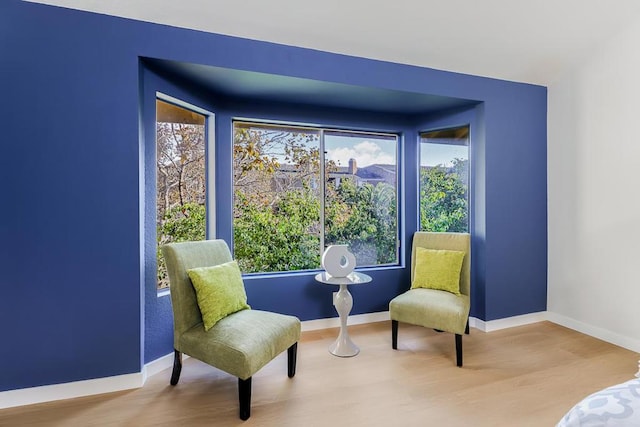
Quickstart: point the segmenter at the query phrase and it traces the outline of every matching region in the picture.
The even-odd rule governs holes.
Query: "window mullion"
[[[325,133],[324,129],[320,129],[320,146],[319,150],[320,162],[319,160],[320,168],[320,180],[321,184],[320,199],[320,253],[324,253],[325,243],[325,213],[326,191],[326,176],[325,143],[324,139]]]

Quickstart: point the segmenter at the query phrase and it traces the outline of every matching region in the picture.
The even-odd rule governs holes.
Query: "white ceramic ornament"
[[[331,245],[327,247],[322,256],[321,264],[327,273],[334,277],[345,277],[355,269],[356,265],[356,261],[355,257],[348,249],[348,245]]]

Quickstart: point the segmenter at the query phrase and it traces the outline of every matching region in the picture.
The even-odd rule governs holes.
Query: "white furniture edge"
[[[95,379],[20,389],[0,392],[0,409],[66,399],[120,391],[142,387],[147,378],[173,366],[173,352],[144,365],[142,372]],[[471,317],[470,326],[485,332],[490,332],[547,320],[585,334],[622,347],[640,353],[640,341],[580,322],[552,312],[539,312],[489,321],[484,321]],[[309,331],[340,327],[340,321],[338,317],[331,318],[302,321],[302,331]],[[388,311],[349,316],[349,325],[353,325],[386,321],[390,320]]]
[[[329,352],[338,357],[353,357],[360,353],[360,349],[352,340],[348,331],[348,319],[353,306],[353,298],[348,288],[349,286],[366,284],[372,281],[371,276],[360,272],[351,272],[344,276],[333,276],[328,271],[315,274],[315,281],[330,286],[339,286],[339,291],[333,294],[333,304],[339,316],[340,322],[339,334],[335,341],[329,347]],[[330,246],[325,252],[323,256],[323,267],[326,269],[333,261],[335,269],[340,263],[340,257],[344,257],[348,259],[346,266],[355,265],[355,256],[346,250],[346,246]],[[336,249],[336,255],[334,260],[329,259],[329,264],[324,257],[331,254],[330,249]]]

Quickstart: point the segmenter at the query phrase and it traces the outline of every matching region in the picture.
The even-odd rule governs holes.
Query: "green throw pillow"
[[[228,315],[241,310],[249,308],[240,270],[236,261],[231,261],[226,263],[214,266],[189,269],[187,272],[196,291],[197,301],[201,312],[205,330],[209,330],[220,320]]]
[[[411,288],[424,288],[448,291],[460,296],[460,275],[465,252],[459,251],[429,249],[418,247],[416,251],[414,277]]]

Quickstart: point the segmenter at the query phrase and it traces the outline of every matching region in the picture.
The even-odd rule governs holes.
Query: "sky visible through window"
[[[396,164],[396,139],[394,135],[382,136],[379,138],[369,136],[371,135],[362,136],[355,134],[347,136],[327,133],[324,138],[325,142],[325,160],[329,161],[333,160],[338,166],[347,167],[351,158],[356,159],[358,167],[365,167],[374,164]],[[287,160],[284,152],[273,152],[272,155],[282,164],[291,164],[291,160]],[[312,140],[302,144],[308,147],[317,146],[317,140]]]
[[[396,145],[395,140],[383,139],[356,136],[345,136],[326,134],[325,141],[326,160],[333,160],[339,166],[347,167],[350,158],[356,159],[358,167],[364,167],[374,164],[396,164]],[[431,143],[422,145],[420,165],[431,166],[441,165],[445,167],[451,167],[455,158],[467,160],[469,148],[465,145],[443,144]]]
[[[456,158],[464,160],[468,160],[468,155],[469,147],[464,145],[443,144],[433,143],[422,143],[420,153],[421,158],[420,165],[423,166],[434,166],[441,165],[444,167],[449,167],[453,166],[453,160]]]
[[[379,139],[356,135],[352,136],[344,136],[327,134],[325,137],[325,142],[326,160],[332,160],[339,166],[347,167],[350,158],[356,159],[358,167],[365,167],[374,164],[396,164],[396,141],[387,137]]]
[[[389,137],[373,138],[369,135],[361,136],[356,134],[348,136],[326,133],[325,138],[325,144],[326,160],[333,160],[338,166],[347,167],[350,158],[356,159],[358,167],[364,167],[374,164],[396,164],[396,140]],[[420,166],[435,166],[452,167],[454,159],[468,160],[469,152],[469,146],[447,143],[423,143],[420,152]],[[285,158],[284,154],[278,153],[275,157],[283,164],[289,163]]]

